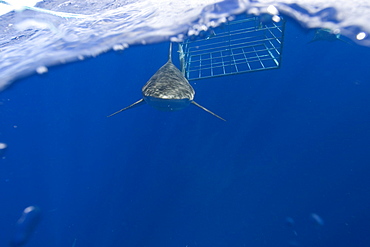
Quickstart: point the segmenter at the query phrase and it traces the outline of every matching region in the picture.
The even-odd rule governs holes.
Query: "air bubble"
[[[357,40],[361,40],[365,39],[367,35],[366,34],[365,32],[361,32],[357,34],[356,37]]]
[[[3,150],[7,148],[7,144],[5,143],[0,143],[0,150]]]
[[[124,46],[120,44],[117,44],[113,46],[113,50],[115,51],[119,51],[124,50]]]
[[[48,72],[48,68],[45,66],[39,66],[36,70],[37,73],[39,74],[43,74]]]
[[[7,144],[5,143],[1,143],[0,141],[0,158],[1,156],[4,160],[5,157],[3,157],[5,152],[7,148]]]
[[[310,216],[310,217],[314,223],[318,226],[322,226],[324,225],[324,221],[319,215],[315,213],[311,213]]]
[[[278,15],[274,15],[272,18],[273,21],[277,23],[281,21],[281,19]]]
[[[278,15],[279,13],[279,12],[275,6],[271,5],[270,4],[267,8],[267,12],[272,15]]]
[[[15,233],[11,241],[10,246],[13,247],[19,247],[25,245],[29,240],[40,220],[41,216],[41,210],[36,206],[30,206],[26,208],[25,208],[21,216],[17,222],[15,226]]]

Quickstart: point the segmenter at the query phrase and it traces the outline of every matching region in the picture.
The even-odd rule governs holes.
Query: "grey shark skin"
[[[162,66],[149,80],[143,87],[142,90],[143,98],[127,107],[124,108],[108,116],[110,117],[128,109],[142,105],[146,103],[158,110],[165,111],[175,111],[180,110],[192,104],[193,104],[224,121],[227,121],[194,101],[195,91],[181,72],[172,62],[171,56],[172,50],[172,43],[170,43],[169,56],[167,63]]]

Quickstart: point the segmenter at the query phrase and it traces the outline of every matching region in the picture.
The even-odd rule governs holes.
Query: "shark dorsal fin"
[[[169,50],[168,61],[171,62],[172,62],[172,42],[170,42]]]

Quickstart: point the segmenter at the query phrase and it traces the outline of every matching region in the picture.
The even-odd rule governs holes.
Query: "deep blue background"
[[[196,92],[196,101],[225,118],[226,123],[194,106],[173,113],[159,112],[147,105],[124,112],[111,118],[106,116],[140,99],[142,86],[167,59],[168,43],[133,47],[121,52],[109,52],[93,59],[50,68],[46,75],[34,75],[19,81],[0,94],[0,141],[8,144],[4,159],[0,159],[0,191],[1,199],[0,246],[6,246],[14,231],[15,223],[24,208],[30,205],[38,205],[43,211],[43,218],[27,247],[51,246],[58,247],[72,246],[76,238],[75,247],[88,247],[145,246],[162,247],[289,246],[370,246],[370,127],[370,48],[339,42],[315,42],[307,45],[315,32],[301,29],[294,23],[288,22],[286,32],[282,65],[281,69],[197,81],[194,85]],[[311,212],[320,215],[325,223],[320,227],[310,219]],[[292,227],[285,223],[285,217],[292,217],[296,223]]]

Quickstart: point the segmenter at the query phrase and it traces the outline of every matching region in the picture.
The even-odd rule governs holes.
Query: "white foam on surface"
[[[67,1],[61,0],[50,1],[32,0],[7,0],[0,2],[0,90],[16,79],[35,72],[41,66],[50,66],[100,54],[112,49],[120,50],[134,44],[148,44],[167,40],[180,41],[189,33],[195,34],[211,26],[216,26],[225,21],[230,16],[242,13],[252,13],[257,15],[277,10],[278,14],[288,15],[307,28],[328,28],[348,37],[361,45],[370,46],[370,0],[283,0],[279,1],[267,0],[201,0],[189,0],[185,1],[171,0],[119,0],[115,1],[107,0],[87,0],[83,1],[71,0]]]

